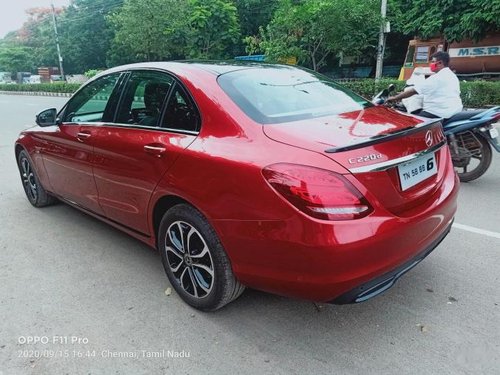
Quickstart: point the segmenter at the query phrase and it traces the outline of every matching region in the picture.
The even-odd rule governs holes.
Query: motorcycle
[[[492,160],[492,148],[500,153],[500,144],[498,141],[499,133],[494,124],[500,120],[500,105],[489,109],[463,111],[449,118],[442,121],[443,130],[446,137],[451,153],[453,163],[461,182],[468,182],[476,179],[483,175],[488,169]],[[413,98],[403,99],[407,102],[394,105],[394,108],[400,111],[412,114],[420,109],[418,103],[421,99],[417,97],[413,102],[407,100]],[[384,105],[391,92],[395,91],[394,85],[390,85],[388,88],[383,90],[373,98],[372,103],[376,105]],[[407,107],[412,109],[408,112]]]

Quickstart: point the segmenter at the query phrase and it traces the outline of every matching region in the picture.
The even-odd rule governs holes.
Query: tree
[[[31,8],[26,10],[26,14],[29,16],[28,20],[24,23],[22,28],[16,32],[16,44],[20,46],[32,48],[32,57],[35,67],[46,66],[58,66],[58,58],[52,21],[52,12],[51,8],[40,7],[38,8]],[[63,8],[55,8],[56,15],[62,14]],[[31,71],[36,71],[36,67],[35,69]]]
[[[128,62],[142,60],[148,61],[183,58],[205,58],[218,59],[228,57],[240,36],[238,18],[236,8],[231,0],[153,0],[146,2],[139,0],[126,0],[123,7],[117,12],[108,18],[112,25],[116,29],[111,53],[114,63],[121,52],[127,56]]]
[[[187,57],[194,58],[220,59],[229,57],[230,53],[238,42],[241,36],[236,6],[229,0],[190,0],[190,15],[188,21],[187,28],[188,32],[186,42]]]
[[[13,72],[29,72],[34,71],[36,67],[35,63],[33,49],[29,47],[15,46],[4,46],[0,48],[0,71]]]
[[[271,20],[275,11],[278,7],[280,2],[279,0],[235,0],[239,18],[241,33],[244,37],[258,35],[260,27],[265,27]]]
[[[120,52],[127,52],[127,57],[118,63],[143,60],[152,61],[172,58],[183,54],[183,49],[178,42],[179,38],[186,30],[185,23],[188,17],[187,1],[183,0],[126,0],[122,8],[107,18],[115,31],[115,35],[110,56],[114,63],[119,60]]]
[[[67,8],[56,8],[60,44],[64,62],[65,73],[82,73],[89,69],[106,67],[106,56],[113,33],[106,22],[106,15],[121,5],[123,0],[73,0]],[[8,44],[30,48],[31,53],[30,60],[35,68],[32,71],[41,66],[58,66],[58,56],[56,46],[51,8],[31,8],[26,11],[29,17],[21,29],[16,32],[15,37],[9,36]]]
[[[500,27],[500,0],[459,0],[455,1],[447,0],[391,0],[388,9],[392,16],[396,30],[423,38],[428,38],[438,36],[443,36],[450,42],[463,40],[468,38],[478,40],[482,38],[489,32],[499,31]]]
[[[61,46],[62,53],[65,61],[65,70],[69,73],[82,73],[90,69],[95,69],[107,67],[106,57],[112,41],[114,34],[112,29],[108,23],[106,17],[121,7],[123,0],[73,0],[58,20]]]
[[[278,61],[291,56],[297,57],[301,63],[308,65],[317,71],[324,65],[329,57],[343,53],[352,56],[358,56],[369,46],[375,44],[379,28],[378,1],[374,0],[359,1],[355,0],[304,0],[300,1],[282,0],[270,24],[265,28],[261,28],[259,46],[263,50],[270,60]],[[256,41],[247,39],[250,44]]]

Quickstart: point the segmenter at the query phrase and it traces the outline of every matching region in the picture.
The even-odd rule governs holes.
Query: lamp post
[[[52,11],[52,15],[54,28],[56,45],[58,54],[59,66],[60,70],[60,74],[63,80],[65,81],[65,79],[63,67],[63,59],[61,53],[59,42],[59,38],[58,34],[57,23],[55,13],[55,9],[53,4],[51,4]]]
[[[383,62],[385,45],[385,34],[389,32],[389,24],[386,20],[387,6],[387,0],[382,0],[381,7],[381,14],[382,20],[380,28],[378,48],[377,51],[377,59],[375,79],[380,79],[382,75]]]

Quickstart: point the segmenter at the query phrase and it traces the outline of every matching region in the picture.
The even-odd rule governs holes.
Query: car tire
[[[32,164],[31,160],[28,154],[24,149],[18,154],[18,166],[24,190],[29,201],[34,207],[42,207],[51,205],[57,202],[57,199],[46,192],[41,183]]]
[[[239,297],[245,288],[234,276],[229,259],[217,235],[204,216],[193,207],[187,204],[178,204],[167,211],[162,218],[159,228],[158,239],[158,249],[161,254],[163,265],[171,284],[181,298],[188,304],[197,309],[204,311],[215,311]]]

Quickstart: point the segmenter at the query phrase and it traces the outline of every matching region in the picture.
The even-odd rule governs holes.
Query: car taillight
[[[327,220],[348,220],[362,218],[372,212],[372,208],[364,196],[342,175],[329,171],[313,167],[293,164],[279,163],[264,168],[262,173],[267,182],[281,195],[294,206],[303,212],[315,218]]]

